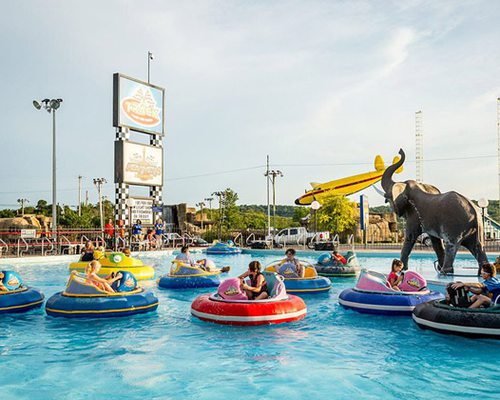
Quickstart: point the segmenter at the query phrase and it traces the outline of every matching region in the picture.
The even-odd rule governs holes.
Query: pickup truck
[[[306,228],[302,227],[297,227],[293,228],[285,228],[278,232],[274,238],[275,245],[288,245],[307,244],[313,240],[318,241],[324,241],[329,240],[330,236],[330,232],[308,232]]]

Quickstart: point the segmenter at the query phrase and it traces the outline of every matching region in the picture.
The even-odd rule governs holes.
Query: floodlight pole
[[[52,163],[52,182],[53,180],[52,189],[52,234],[54,239],[56,238],[57,230],[57,211],[56,188],[56,109],[52,107],[53,131],[53,150],[52,154],[53,158]]]

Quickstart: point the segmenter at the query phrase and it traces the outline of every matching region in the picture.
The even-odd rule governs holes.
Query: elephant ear
[[[403,183],[396,183],[393,185],[392,192],[392,198],[395,210],[394,210],[398,215],[402,215],[406,206],[407,201],[406,196],[403,195],[404,191],[406,190],[407,184]]]

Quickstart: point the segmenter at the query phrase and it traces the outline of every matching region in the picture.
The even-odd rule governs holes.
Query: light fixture
[[[33,103],[34,107],[38,110],[40,110],[42,106],[37,100],[34,100]]]
[[[321,206],[321,204],[317,201],[316,200],[312,202],[310,206],[314,211],[317,211]]]

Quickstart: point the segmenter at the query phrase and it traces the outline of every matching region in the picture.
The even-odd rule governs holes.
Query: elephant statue
[[[395,171],[401,167],[405,160],[405,152],[400,148],[400,159],[385,170],[381,182],[386,198],[396,214],[406,220],[405,238],[401,254],[401,259],[407,269],[409,256],[418,237],[423,233],[428,233],[432,242],[432,246],[437,256],[439,264],[439,269],[442,273],[453,274],[454,270],[453,265],[456,254],[460,246],[467,248],[476,259],[480,268],[483,263],[488,261],[484,248],[483,221],[479,210],[469,199],[454,191],[442,193],[435,187],[431,185],[418,183],[413,180],[402,182],[394,182],[392,178]]]

